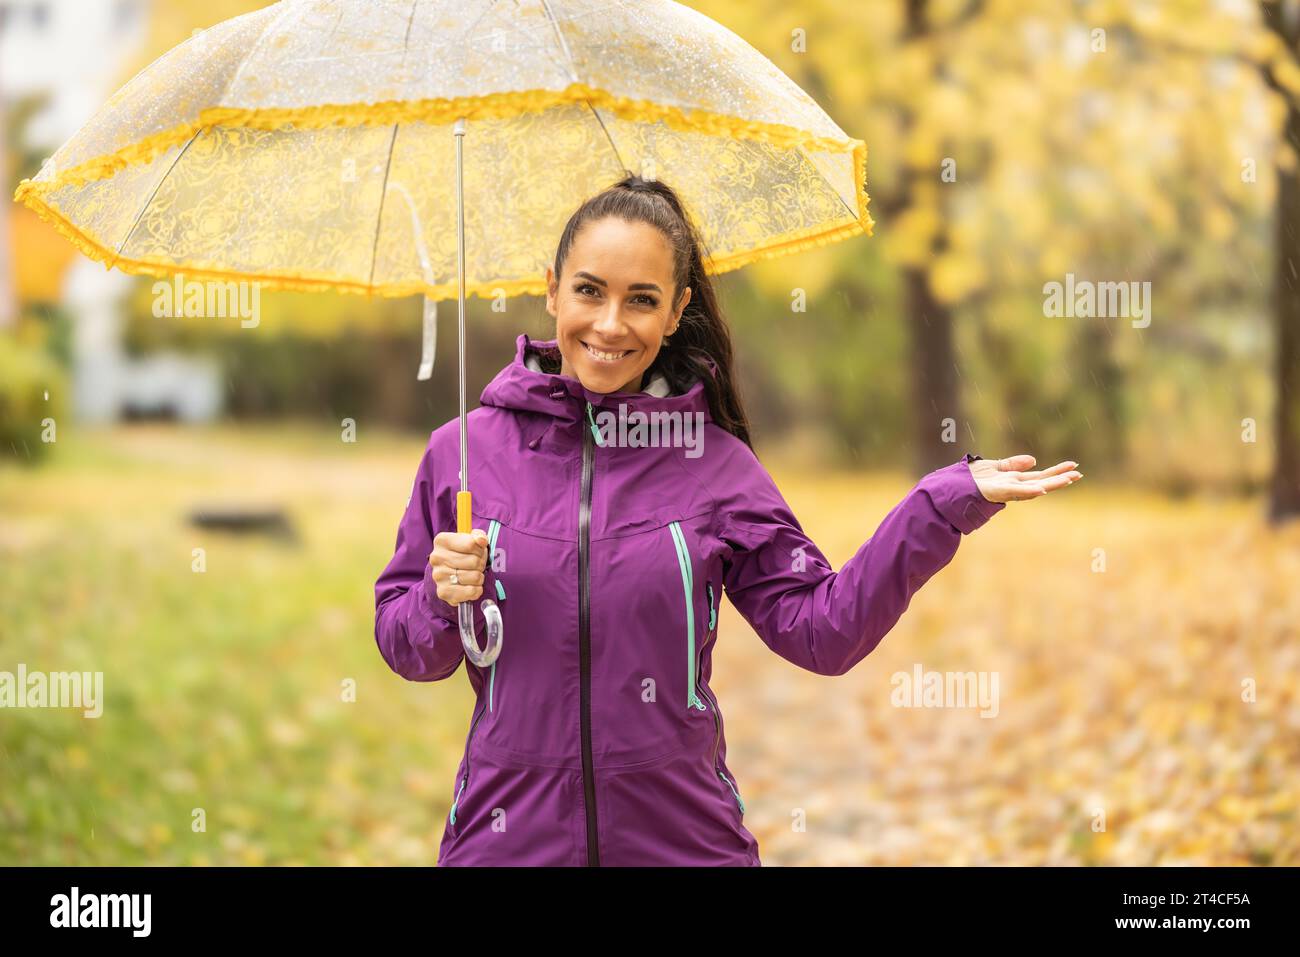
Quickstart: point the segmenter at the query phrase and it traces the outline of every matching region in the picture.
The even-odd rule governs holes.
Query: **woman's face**
[[[687,286],[676,306],[669,300],[673,293],[673,254],[668,240],[658,229],[641,222],[629,223],[615,216],[587,223],[575,237],[558,282],[551,267],[547,267],[547,312],[556,319],[556,337],[562,356],[562,374],[578,379],[591,392],[640,391],[643,373],[653,362],[664,338],[675,331],[692,292]]]

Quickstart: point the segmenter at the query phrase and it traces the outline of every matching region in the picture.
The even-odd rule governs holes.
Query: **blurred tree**
[[[1078,459],[1103,472],[1136,453],[1157,482],[1169,473],[1169,460],[1128,441],[1131,428],[1166,413],[1145,392],[1189,355],[1222,382],[1234,366],[1223,358],[1223,301],[1235,303],[1231,348],[1251,357],[1262,292],[1250,267],[1258,258],[1270,184],[1242,176],[1242,158],[1265,148],[1269,134],[1258,74],[1233,62],[1244,51],[1259,55],[1261,31],[1248,8],[1190,0],[1143,6],[1110,0],[898,0],[852,6],[813,0],[793,8],[774,0],[738,6],[720,1],[703,8],[765,51],[850,131],[869,143],[868,178],[878,237],[830,249],[837,268],[819,282],[834,289],[859,281],[881,249],[898,274],[864,288],[863,302],[890,300],[895,277],[909,342],[911,443],[921,469],[952,460],[955,448],[940,441],[939,420],[954,418],[960,445],[999,455],[982,429],[993,425],[1020,450]],[[1132,315],[1079,318],[1048,315],[1044,285],[1068,276],[1099,282],[1151,283],[1156,320]],[[816,319],[826,336],[801,342],[802,364],[813,376],[833,375],[839,359],[859,341],[836,337],[867,310],[838,322]],[[1209,407],[1224,441],[1236,441],[1241,408]],[[1250,445],[1225,458],[1247,464],[1258,458]],[[1192,476],[1205,468],[1189,453],[1184,466]]]
[[[1274,520],[1300,515],[1300,277],[1300,163],[1296,163],[1300,144],[1300,3],[1260,1],[1259,8],[1264,26],[1272,40],[1272,56],[1259,59],[1259,68],[1269,88],[1286,104],[1277,167],[1273,303],[1276,357],[1276,452],[1269,511]]]
[[[1229,69],[1261,79],[1270,96],[1266,137],[1254,141],[1264,147],[1262,163],[1255,149],[1224,157],[1235,176],[1216,176],[1206,183],[1201,198],[1209,226],[1242,210],[1232,200],[1241,194],[1241,184],[1254,184],[1259,176],[1271,172],[1274,185],[1271,304],[1274,352],[1274,411],[1275,435],[1269,511],[1273,521],[1300,515],[1300,180],[1300,2],[1296,0],[1257,0],[1252,20],[1249,7],[1202,8],[1202,4],[1181,3],[1158,19],[1119,7],[1111,11],[1146,44],[1166,57],[1192,62],[1216,80],[1205,88],[1212,94],[1220,93]],[[1234,137],[1221,137],[1224,142],[1236,145]]]
[[[901,256],[911,342],[911,406],[916,471],[923,473],[948,465],[954,456],[950,436],[945,443],[945,423],[950,421],[956,430],[964,426],[954,345],[952,299],[936,295],[931,270],[951,248],[947,231],[936,227],[944,217],[945,199],[934,186],[940,174],[933,147],[946,146],[949,135],[932,125],[940,118],[918,114],[924,103],[903,104],[899,112],[903,148],[916,156],[918,163],[908,162],[900,187],[881,207],[886,218],[903,210],[917,211],[922,235],[914,245],[916,255]],[[921,51],[927,61],[927,85],[946,84],[944,61],[935,55],[931,6],[929,0],[904,0],[905,19],[901,39],[904,58],[913,50]],[[980,13],[983,3],[973,2],[942,27],[947,30],[960,29],[964,22]],[[958,443],[965,446],[966,436],[958,433]]]

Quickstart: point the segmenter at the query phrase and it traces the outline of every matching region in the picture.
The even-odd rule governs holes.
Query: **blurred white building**
[[[20,98],[45,95],[48,104],[23,127],[19,147],[49,155],[70,138],[123,82],[125,72],[146,39],[153,0],[0,0],[0,118]],[[179,354],[156,355],[136,362],[125,355],[122,347],[123,301],[132,281],[127,275],[79,255],[64,280],[63,304],[72,312],[74,327],[73,409],[81,421],[112,421],[130,409],[170,411],[185,419],[213,418],[220,410],[221,394],[219,372],[214,365]],[[8,283],[13,272],[9,256],[0,241],[0,265]],[[0,234],[8,239],[8,204],[0,202]],[[5,319],[0,303],[0,326]]]

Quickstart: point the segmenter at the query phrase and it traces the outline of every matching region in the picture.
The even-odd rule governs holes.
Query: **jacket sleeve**
[[[873,650],[906,610],[913,594],[953,558],[962,536],[980,527],[1006,504],[989,502],[978,490],[967,463],[979,457],[969,454],[957,462],[925,475],[885,517],[875,532],[837,573],[802,529],[766,470],[754,459],[756,479],[729,500],[722,512],[723,538],[732,551],[724,571],[724,586],[732,603],[772,651],[804,669],[823,675],[843,675]]]
[[[411,681],[432,681],[447,678],[455,672],[464,655],[455,607],[438,598],[429,558],[436,532],[455,529],[449,504],[440,493],[435,470],[434,442],[432,436],[418,469],[408,505],[398,527],[395,552],[376,582],[375,638],[381,655],[394,672]]]

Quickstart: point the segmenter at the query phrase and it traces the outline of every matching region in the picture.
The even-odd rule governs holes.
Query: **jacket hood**
[[[593,407],[615,410],[622,404],[628,411],[702,413],[705,421],[712,421],[703,381],[698,379],[684,392],[670,395],[667,380],[657,373],[645,391],[601,393],[588,390],[577,378],[541,371],[539,359],[543,355],[559,356],[557,340],[533,340],[524,332],[517,337],[515,357],[489,382],[480,395],[480,405],[547,415],[566,420],[576,420],[586,415],[586,402]]]

